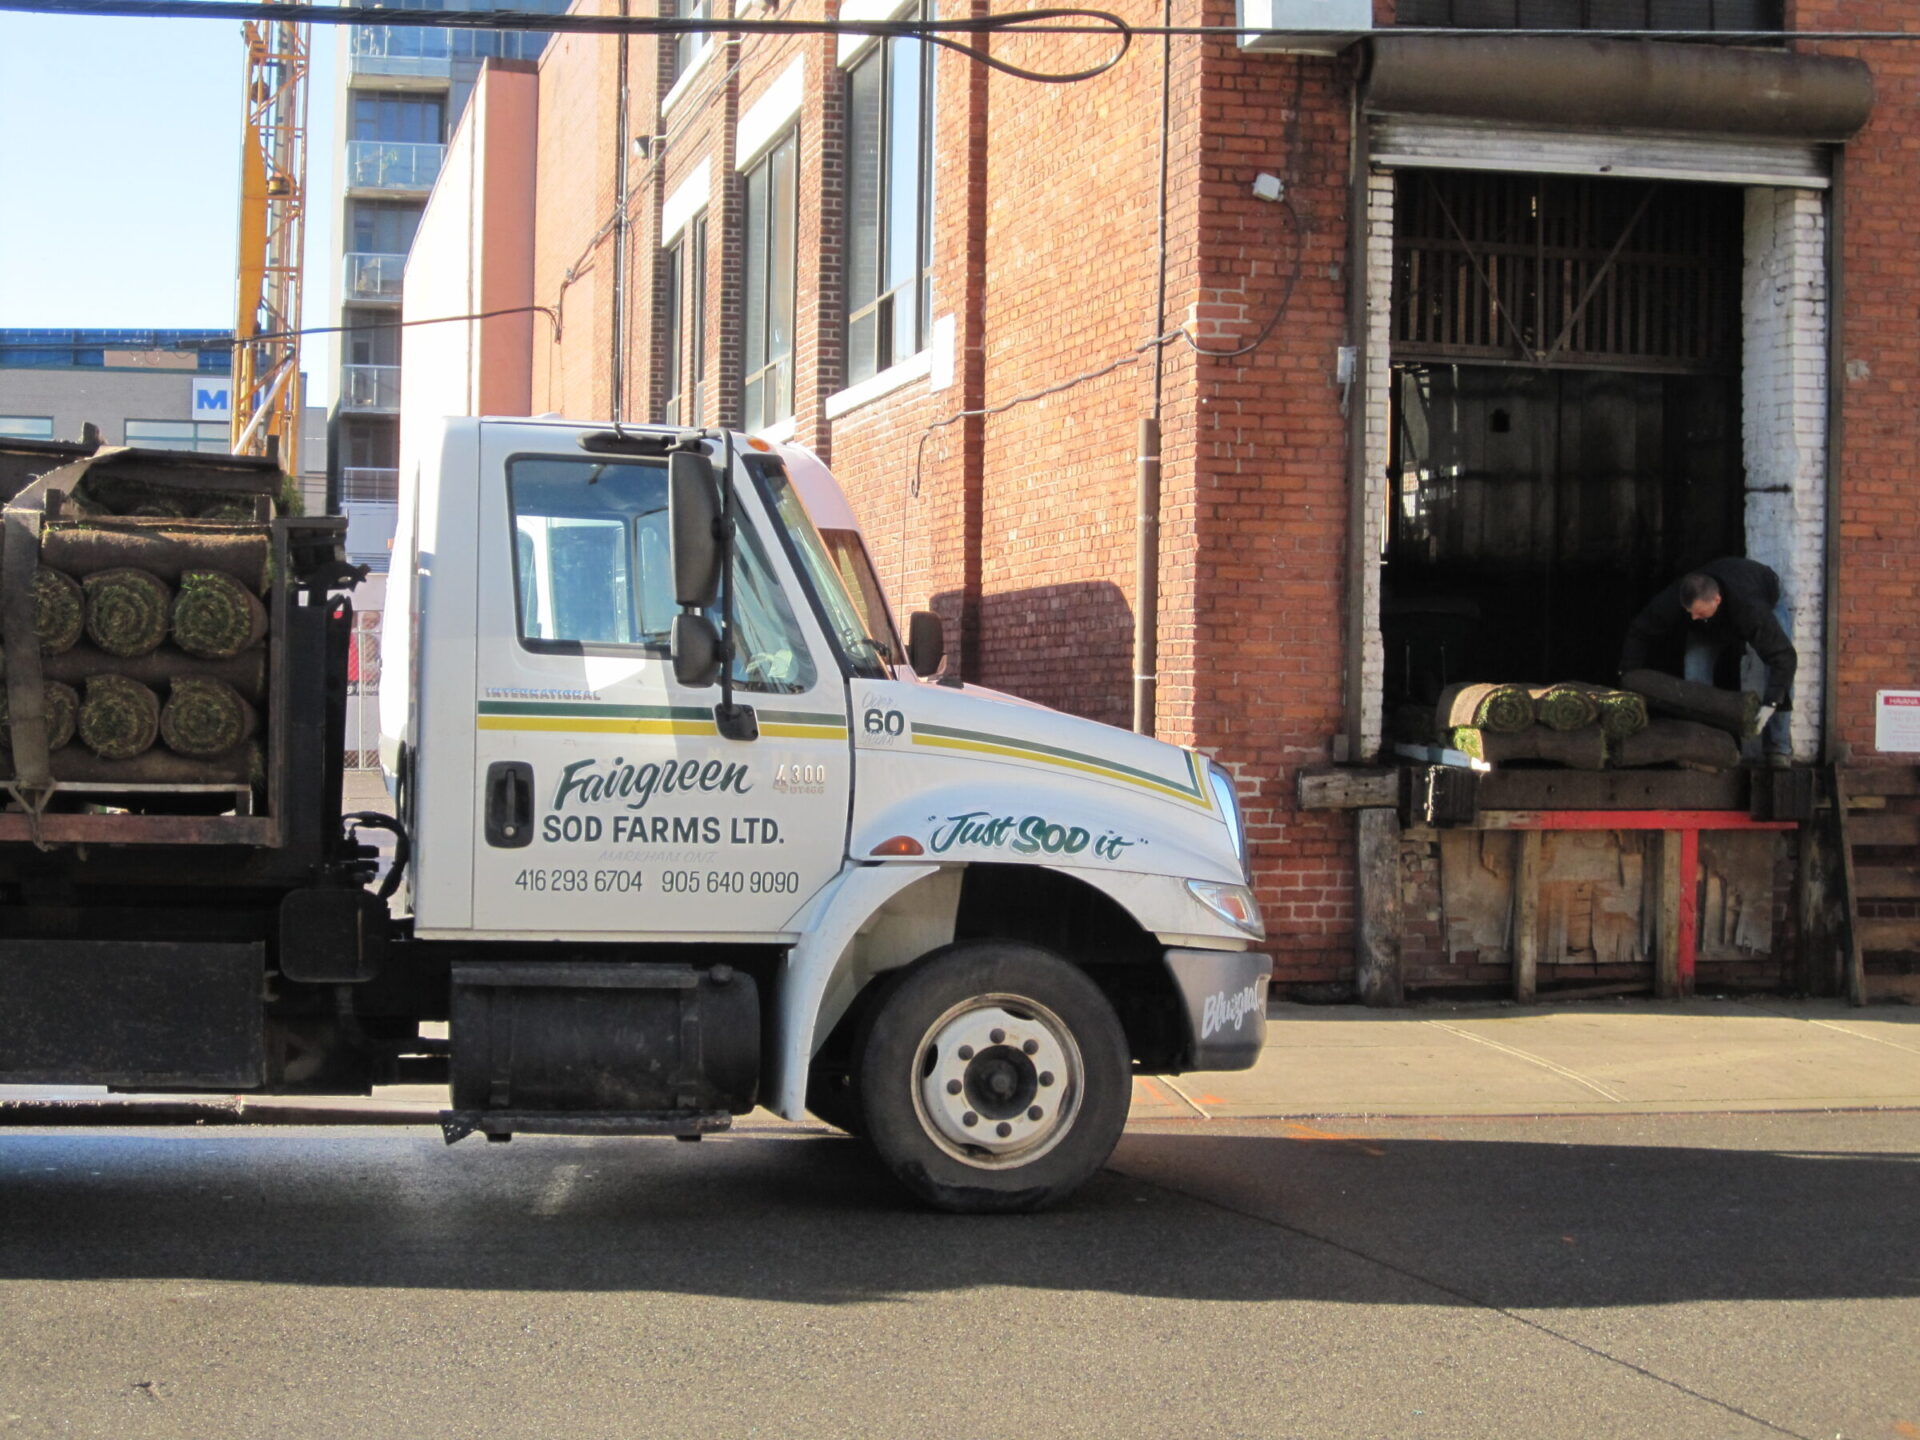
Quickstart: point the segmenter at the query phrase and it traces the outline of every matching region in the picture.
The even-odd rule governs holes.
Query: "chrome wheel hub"
[[[930,1026],[921,1043],[916,1107],[930,1136],[955,1158],[986,1169],[1028,1163],[1053,1147],[1069,1129],[1080,1106],[1083,1084],[1081,1055],[1067,1027],[1050,1010],[1017,996],[977,996],[948,1011]]]

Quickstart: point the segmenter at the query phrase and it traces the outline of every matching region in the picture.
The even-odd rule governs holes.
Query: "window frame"
[[[844,64],[847,155],[846,237],[843,249],[844,337],[847,388],[855,387],[929,349],[932,343],[933,208],[936,110],[935,48],[911,36],[882,36]],[[898,132],[893,111],[897,73],[907,46],[915,47],[918,90],[913,197],[915,261],[911,274],[884,289],[893,263],[892,245],[901,196],[895,191]],[[874,116],[876,125],[873,206],[873,296],[854,294],[856,256],[854,167],[861,138],[854,88],[875,69],[878,73]],[[917,0],[898,14],[901,19],[929,19],[930,0]],[[912,345],[900,352],[901,309],[907,310]],[[872,320],[871,340],[857,337],[861,325]]]
[[[533,637],[526,634],[525,591],[520,542],[520,510],[516,502],[513,480],[515,468],[522,463],[592,465],[592,460],[535,451],[511,453],[505,460],[505,517],[511,565],[515,641],[523,651],[537,655],[579,657],[636,657],[665,661],[671,658],[671,643],[640,640],[615,642]],[[784,534],[771,543],[749,513],[736,516],[734,567],[752,566],[780,599],[787,639],[793,642],[807,683],[789,688],[757,680],[737,668],[732,676],[734,689],[768,697],[812,694],[828,672],[821,667],[814,642],[773,555],[787,552]],[[639,533],[630,514],[624,525],[629,568],[629,603],[635,607],[628,618],[638,633],[643,585],[638,564]],[[666,462],[627,457],[600,463],[641,468],[658,468],[665,480]],[[724,587],[737,583],[732,574],[723,578],[723,595],[707,613],[717,621],[725,602]],[[810,585],[801,577],[798,587],[811,603]],[[743,653],[732,662],[742,668],[749,658]],[[735,614],[735,641],[740,640],[740,620]],[[827,652],[834,655],[838,648],[828,638]],[[664,503],[659,511],[645,513],[667,515]],[[767,521],[781,530],[776,518]]]
[[[682,82],[698,70],[712,51],[714,36],[711,32],[692,33],[682,32],[667,38],[666,53],[671,57],[668,64],[667,89],[663,109],[675,99]],[[713,0],[661,0],[661,13],[664,18],[713,19]]]
[[[54,416],[0,415],[0,440],[54,440]],[[44,432],[4,428],[13,424],[18,424],[38,426],[44,425]]]
[[[660,331],[662,337],[659,416],[659,423],[673,425],[684,423],[681,411],[685,385],[681,351],[683,343],[683,301],[682,290],[686,257],[686,233],[684,229],[659,254],[656,276],[657,294],[661,308]]]
[[[768,430],[793,418],[795,411],[795,366],[798,277],[798,196],[800,187],[798,125],[794,123],[763,148],[752,163],[741,172],[742,190],[741,225],[743,264],[743,342],[740,403],[742,428],[750,433]],[[778,162],[785,158],[789,166],[786,196],[787,281],[784,296],[776,295],[778,272],[774,227]],[[764,177],[768,223],[761,227],[766,251],[757,257],[753,250],[754,189],[757,177]],[[784,299],[786,347],[782,354],[773,354],[775,299]],[[761,323],[757,335],[751,317],[756,280],[761,290]],[[776,406],[767,405],[765,384],[770,380],[782,383]],[[756,412],[754,386],[761,386]],[[754,365],[755,348],[760,351],[761,363]]]
[[[183,453],[216,454],[230,453],[231,427],[228,422],[195,421],[191,419],[130,417],[123,422],[123,442],[130,447],[179,451]],[[133,432],[135,426],[185,427],[192,435],[136,436]],[[156,440],[188,440],[187,444],[155,443]]]

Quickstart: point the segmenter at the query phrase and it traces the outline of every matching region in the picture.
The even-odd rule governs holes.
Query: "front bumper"
[[[1269,957],[1260,952],[1168,949],[1164,957],[1182,1003],[1188,1043],[1180,1068],[1184,1070],[1245,1070],[1255,1066],[1266,1037],[1266,1005],[1271,966]]]

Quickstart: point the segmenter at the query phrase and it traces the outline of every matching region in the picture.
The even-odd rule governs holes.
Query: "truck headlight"
[[[1233,778],[1226,770],[1215,762],[1209,760],[1207,770],[1208,782],[1214,798],[1226,820],[1234,850],[1240,862],[1244,879],[1251,885],[1251,873],[1244,822]]]
[[[1246,886],[1191,879],[1186,882],[1187,890],[1205,907],[1244,933],[1257,940],[1265,938],[1265,931],[1250,889]]]

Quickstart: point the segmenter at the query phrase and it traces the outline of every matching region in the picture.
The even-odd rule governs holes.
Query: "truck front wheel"
[[[1112,1007],[1087,975],[1050,952],[1020,943],[984,942],[956,945],[915,965],[880,998],[861,1048],[857,1071],[860,1105],[868,1138],[892,1173],[915,1195],[944,1210],[973,1213],[1035,1210],[1066,1197],[1106,1162],[1125,1125],[1131,1086],[1127,1041]]]

